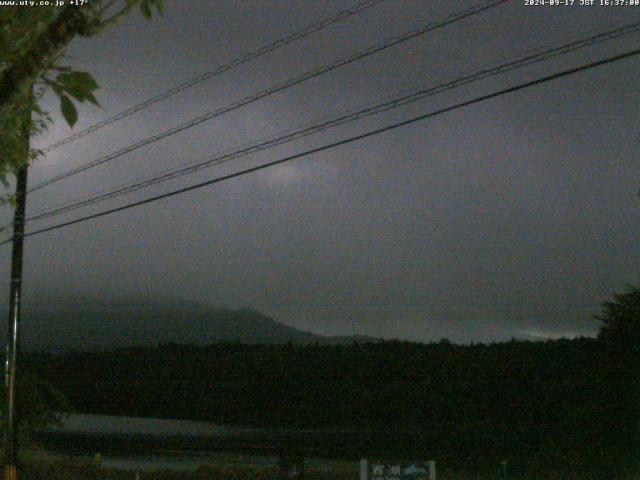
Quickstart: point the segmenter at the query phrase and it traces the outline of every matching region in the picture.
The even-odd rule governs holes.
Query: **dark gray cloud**
[[[37,297],[40,292],[175,296],[212,304],[254,307],[286,323],[320,333],[357,333],[422,340],[446,338],[463,341],[484,341],[516,337],[537,338],[596,333],[598,324],[589,317],[610,294],[637,280],[640,263],[637,241],[640,213],[638,202],[638,60],[629,60],[461,110],[370,139],[198,191],[29,239],[25,268],[27,297]],[[30,213],[72,199],[363,106],[401,91],[435,83],[490,63],[639,17],[636,9],[526,7],[516,0],[494,10],[387,51],[137,151],[131,155],[33,194],[28,203]],[[344,1],[169,2],[165,18],[146,23],[136,15],[96,39],[77,40],[69,50],[69,63],[92,72],[102,86],[99,98],[103,109],[83,108],[77,130],[347,5]],[[32,184],[297,74],[472,3],[399,1],[390,1],[351,20],[181,94],[52,153],[31,170]],[[299,151],[636,46],[636,35],[453,91],[395,111],[178,180],[83,212],[90,212]],[[58,116],[54,98],[44,100],[57,121],[37,144],[44,145],[72,133]],[[9,249],[4,248],[1,275],[8,276]]]

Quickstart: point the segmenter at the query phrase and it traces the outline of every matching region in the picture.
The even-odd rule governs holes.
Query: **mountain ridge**
[[[372,342],[380,339],[360,335],[326,336],[299,329],[280,322],[248,306],[235,309],[223,306],[212,306],[180,299],[163,300],[135,299],[102,300],[82,297],[27,302],[23,309],[23,318],[20,332],[22,348],[31,351],[99,350],[131,346],[146,346],[167,343],[177,343],[201,345],[224,342],[235,342],[254,344],[279,344],[283,343],[304,344],[340,344]]]

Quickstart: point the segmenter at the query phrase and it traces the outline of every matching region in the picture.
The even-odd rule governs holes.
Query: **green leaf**
[[[63,93],[63,87],[57,81],[51,80],[45,77],[41,78],[45,84],[49,86],[53,89],[57,96],[61,96]]]
[[[150,4],[149,0],[143,0],[140,4],[140,9],[143,16],[148,20],[150,20],[152,16],[152,13],[150,8]]]
[[[77,111],[73,103],[68,96],[64,95],[60,95],[61,105],[61,110],[64,117],[70,127],[73,127],[77,121],[78,117]]]
[[[98,88],[98,84],[88,72],[68,72],[59,74],[56,78],[56,83],[68,94],[80,102],[87,100],[97,106],[99,106],[98,102],[92,92]],[[62,94],[57,92],[59,96]]]
[[[50,82],[49,84],[52,88],[56,94],[59,97],[63,95],[63,90],[59,84],[55,82]]]
[[[88,94],[99,88],[97,83],[89,73],[77,71],[79,72],[75,72],[61,73],[56,77],[56,81],[70,94],[80,101],[84,101]]]
[[[64,91],[80,102],[83,102],[86,98],[87,93],[85,92],[81,89],[75,86],[66,86],[65,88],[64,86]]]
[[[97,100],[93,94],[91,93],[87,93],[86,96],[86,100],[87,100],[97,106],[100,107],[100,106]]]

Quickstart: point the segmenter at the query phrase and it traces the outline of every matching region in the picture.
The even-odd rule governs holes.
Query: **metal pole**
[[[5,453],[4,480],[17,480],[17,444],[18,436],[16,416],[16,368],[18,349],[18,336],[21,313],[22,279],[23,247],[25,215],[26,207],[26,194],[29,148],[30,108],[23,129],[25,144],[25,164],[16,171],[16,204],[14,214],[9,308],[8,331],[5,366],[6,409],[5,414],[5,439],[4,443]]]

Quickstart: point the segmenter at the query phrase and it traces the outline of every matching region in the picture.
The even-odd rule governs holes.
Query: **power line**
[[[30,193],[67,178],[113,160],[140,148],[180,132],[269,96],[357,61],[401,43],[488,10],[511,0],[495,0],[488,3],[474,6],[448,16],[439,22],[431,23],[387,40],[380,44],[371,46],[346,58],[337,60],[329,64],[308,71],[301,75],[242,99],[209,113],[202,115],[182,124],[142,140],[134,144],[39,183],[27,191]]]
[[[507,88],[447,107],[351,137],[270,162],[179,189],[125,205],[65,222],[28,233],[23,236],[27,237],[37,235],[119,212],[198,189],[268,168],[277,165],[324,151],[367,138],[465,107],[504,95],[555,80],[597,67],[626,59],[640,54],[640,49],[636,49],[624,53],[550,75]],[[1,243],[7,244],[10,240]]]
[[[583,48],[624,36],[640,31],[640,23],[636,22],[557,46],[531,52],[523,57],[467,75],[396,98],[335,118],[314,125],[291,131],[282,135],[209,158],[201,160],[189,166],[169,169],[144,179],[131,182],[87,198],[62,205],[26,218],[29,222],[45,219],[120,196],[144,188],[192,173],[216,165],[314,134],[324,130],[418,101],[436,94],[516,69],[536,63]]]
[[[232,69],[297,41],[375,6],[388,0],[367,0],[356,5],[350,9],[342,10],[332,17],[328,17],[301,30],[294,32],[256,50],[243,55],[174,87],[150,98],[91,126],[50,145],[41,151],[45,153],[83,137],[104,127],[116,122],[185,90],[224,73]]]

